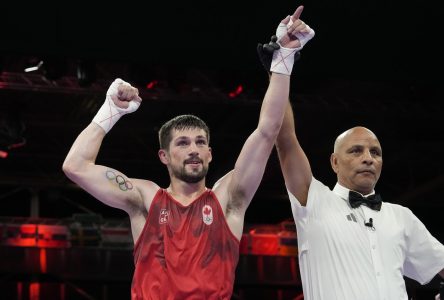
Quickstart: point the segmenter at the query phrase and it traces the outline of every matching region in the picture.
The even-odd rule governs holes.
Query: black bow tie
[[[374,194],[367,197],[363,197],[360,193],[356,192],[350,190],[349,195],[349,202],[352,208],[356,208],[363,204],[374,210],[375,210],[379,211],[381,208],[382,200],[380,195],[378,194]]]

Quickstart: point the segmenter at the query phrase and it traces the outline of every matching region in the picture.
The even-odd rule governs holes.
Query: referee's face
[[[361,127],[355,127],[342,137],[334,154],[332,154],[332,167],[337,174],[339,183],[348,188],[362,193],[367,194],[372,192],[380,176],[382,168],[382,152],[380,144],[377,138],[372,132],[365,128]]]

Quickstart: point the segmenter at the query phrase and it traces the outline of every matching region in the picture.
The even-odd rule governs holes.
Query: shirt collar
[[[337,182],[333,190],[333,192],[343,199],[346,200],[348,200],[348,197],[350,189],[347,188],[343,186]],[[374,189],[372,192],[366,195],[362,195],[365,197],[375,194],[375,193]]]

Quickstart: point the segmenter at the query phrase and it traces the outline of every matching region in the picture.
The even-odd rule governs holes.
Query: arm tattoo
[[[116,172],[112,170],[107,170],[105,174],[107,179],[114,182],[118,185],[119,189],[123,191],[132,190],[133,186],[131,182],[123,177],[122,175],[118,174],[116,174]]]

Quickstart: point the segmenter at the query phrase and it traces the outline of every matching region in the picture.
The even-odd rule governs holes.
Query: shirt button
[[[380,272],[377,272],[376,275],[379,276],[380,276]]]
[[[372,245],[372,248],[373,250],[376,249],[376,245]]]

